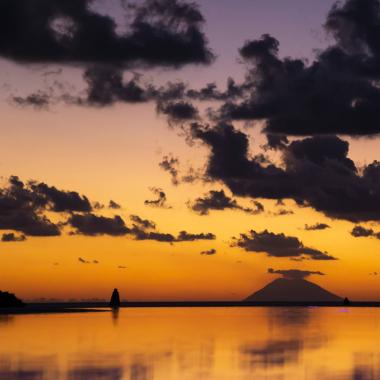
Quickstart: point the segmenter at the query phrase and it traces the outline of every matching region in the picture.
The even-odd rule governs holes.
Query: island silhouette
[[[315,302],[342,302],[343,298],[338,296],[307,280],[300,278],[278,278],[273,281],[244,299],[243,302],[308,302],[306,303]]]
[[[16,308],[25,306],[25,304],[13,294],[12,293],[0,291],[0,308],[16,307]]]

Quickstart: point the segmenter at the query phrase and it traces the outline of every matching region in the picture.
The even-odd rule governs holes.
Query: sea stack
[[[120,306],[120,298],[119,294],[118,289],[115,288],[113,291],[110,302],[110,307],[114,309],[118,309]]]

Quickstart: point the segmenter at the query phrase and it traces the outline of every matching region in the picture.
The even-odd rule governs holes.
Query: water
[[[9,317],[0,317],[0,380],[42,380],[51,379],[84,380],[133,380],[266,379],[329,379],[333,380],[348,379],[363,380],[380,379],[380,309],[371,308],[162,308],[137,309],[121,309],[118,315],[109,312],[103,313],[24,315]]]

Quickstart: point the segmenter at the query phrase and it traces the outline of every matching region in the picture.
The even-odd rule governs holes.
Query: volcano
[[[343,302],[342,298],[330,292],[315,284],[304,279],[296,279],[278,278],[268,284],[260,290],[247,297],[244,301],[255,302],[303,302],[307,303],[314,302]]]

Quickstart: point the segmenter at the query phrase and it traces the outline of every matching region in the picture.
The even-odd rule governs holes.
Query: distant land
[[[310,306],[333,307],[340,307],[344,306],[357,307],[380,307],[380,302],[350,302],[346,303],[343,298],[336,295],[309,281],[302,279],[296,279],[278,278],[241,301],[121,301],[120,308],[146,308],[169,307],[306,307]],[[28,314],[51,313],[64,313],[101,312],[110,311],[109,302],[95,299],[89,302],[37,302],[29,303],[23,307],[24,304],[13,295],[6,292],[0,292],[0,294],[14,297],[13,299],[21,303],[16,303],[11,306],[4,303],[4,298],[0,298],[0,314]]]
[[[336,295],[311,282],[304,279],[298,279],[278,278],[268,284],[258,291],[248,297],[243,301],[254,302],[308,302],[306,303],[315,302],[342,302],[344,299]]]
[[[22,307],[26,305],[12,293],[0,291],[0,308],[4,307]]]

